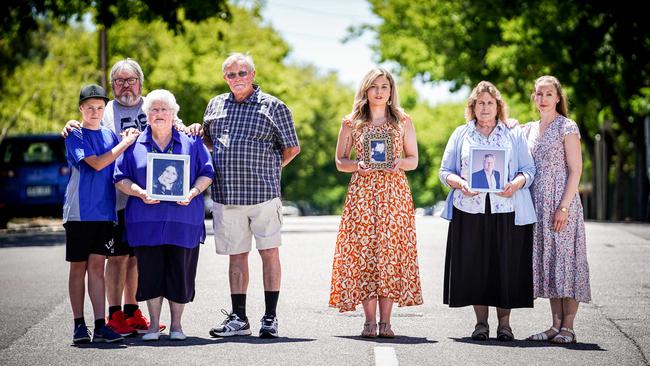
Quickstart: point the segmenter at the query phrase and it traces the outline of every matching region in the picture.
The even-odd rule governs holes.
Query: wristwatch
[[[568,208],[566,207],[561,207],[559,208],[561,212],[566,213],[568,213]]]

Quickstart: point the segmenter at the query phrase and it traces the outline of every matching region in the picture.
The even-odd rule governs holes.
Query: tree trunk
[[[108,91],[107,72],[107,36],[106,27],[102,25],[98,26],[99,33],[98,31],[99,40],[98,44],[99,48],[98,61],[99,59],[99,69],[101,72],[101,84],[104,89]]]

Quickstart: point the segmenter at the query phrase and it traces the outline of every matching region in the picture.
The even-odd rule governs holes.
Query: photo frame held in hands
[[[189,155],[180,155],[157,153],[147,153],[147,177],[146,189],[148,196],[154,199],[162,201],[181,201],[185,199],[190,189],[189,175],[190,169],[190,159]]]
[[[469,184],[471,191],[484,192],[502,192],[505,184],[508,180],[509,172],[508,173],[509,149],[504,147],[482,146],[471,146],[469,154],[469,164],[468,166]]]
[[[371,131],[364,134],[363,139],[363,151],[361,155],[366,167],[373,169],[389,169],[393,167],[394,161],[394,150],[393,137],[391,133],[383,131]]]

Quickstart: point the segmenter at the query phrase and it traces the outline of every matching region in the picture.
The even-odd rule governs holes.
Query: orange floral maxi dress
[[[382,171],[374,171],[365,176],[353,173],[349,186],[339,228],[334,255],[329,306],[338,308],[340,312],[351,311],[364,300],[380,297],[392,298],[400,307],[423,304],[417,258],[414,207],[410,189],[404,170],[394,174]],[[363,149],[363,135],[369,131],[386,131],[393,135],[395,158],[400,157],[403,149],[403,126],[398,129],[387,123],[379,127],[367,125],[358,130],[353,130],[352,137],[358,157]],[[345,119],[343,123],[352,124]]]

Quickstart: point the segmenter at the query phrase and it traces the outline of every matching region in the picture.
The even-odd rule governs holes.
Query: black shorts
[[[105,256],[109,255],[110,250],[113,246],[113,231],[114,223],[109,221],[69,221],[63,224],[66,234],[66,261],[71,262],[78,262],[87,261],[90,254],[96,254]]]
[[[183,304],[193,301],[195,293],[195,282],[200,245],[190,249],[172,245],[161,245],[159,246],[143,246],[133,248],[137,259],[138,279],[138,284],[136,296],[136,301],[144,301],[159,297],[163,297],[174,302]]]
[[[109,256],[123,256],[125,255],[134,256],[133,248],[130,247],[127,241],[126,236],[125,218],[124,216],[125,210],[123,209],[118,211],[117,210],[118,224],[114,226],[113,236],[114,238],[114,242],[110,252]]]

